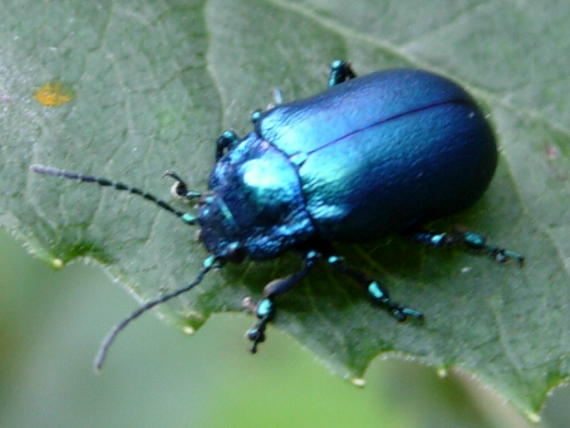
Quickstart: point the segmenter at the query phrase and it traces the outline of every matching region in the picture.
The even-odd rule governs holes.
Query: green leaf
[[[290,333],[337,373],[352,380],[361,377],[370,361],[379,354],[406,356],[441,369],[457,368],[477,376],[529,416],[535,417],[550,390],[569,379],[570,334],[567,327],[570,298],[570,210],[569,83],[570,6],[564,1],[549,2],[546,8],[538,2],[462,1],[362,1],[347,8],[344,1],[227,0],[143,2],[17,1],[6,1],[1,24],[0,109],[0,223],[39,256],[57,267],[80,257],[96,260],[143,301],[193,280],[206,253],[193,231],[171,216],[129,195],[30,173],[29,165],[39,163],[118,179],[164,196],[169,185],[159,177],[164,170],[173,169],[203,190],[213,163],[214,139],[227,126],[246,133],[249,112],[271,102],[271,89],[280,88],[289,100],[317,93],[325,86],[327,66],[334,58],[348,58],[359,73],[397,66],[423,67],[450,77],[468,88],[489,112],[501,144],[501,165],[488,193],[475,207],[438,225],[445,229],[459,223],[487,234],[493,242],[524,253],[528,262],[524,269],[496,264],[460,251],[426,250],[397,238],[366,245],[340,246],[348,261],[383,280],[397,300],[426,312],[427,322],[400,324],[369,304],[359,287],[322,268],[281,301],[276,326]],[[265,282],[294,270],[299,262],[290,255],[273,262],[232,266],[211,274],[197,289],[160,308],[161,315],[189,329],[199,327],[213,312],[239,311],[244,296],[258,297]]]

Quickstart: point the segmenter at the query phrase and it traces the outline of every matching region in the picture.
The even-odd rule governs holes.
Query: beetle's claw
[[[497,262],[502,264],[507,262],[511,260],[515,260],[519,264],[520,268],[524,266],[525,257],[518,253],[507,249],[499,248],[491,248],[491,257]]]
[[[266,338],[265,333],[265,324],[260,323],[248,330],[246,334],[249,340],[253,342],[251,349],[250,347],[250,352],[254,355],[257,351],[258,344],[264,342]]]
[[[247,311],[251,313],[255,313],[257,309],[257,303],[252,297],[248,296],[242,299],[242,307]]]
[[[399,308],[394,308],[391,313],[394,318],[399,322],[402,322],[406,320],[407,319],[407,315],[403,313],[403,311]]]
[[[169,177],[174,179],[175,181],[170,190],[171,194],[176,197],[185,197],[188,193],[188,189],[186,183],[182,180],[178,174],[170,170],[168,170],[163,173],[163,177]]]
[[[404,307],[394,303],[391,304],[394,306],[389,307],[391,310],[391,314],[398,322],[402,322],[406,321],[410,317],[417,319],[415,320],[423,321],[424,317],[423,313],[407,307]]]
[[[185,199],[189,201],[200,197],[202,196],[202,192],[190,190],[185,182],[178,174],[170,170],[168,170],[163,173],[163,177],[169,177],[174,179],[175,181],[170,190],[170,193],[175,197],[181,198]]]
[[[420,312],[410,308],[404,307],[405,308],[401,308],[402,312],[407,316],[412,317],[420,321],[423,321],[425,318],[422,312]]]
[[[254,328],[252,328],[247,333],[248,337],[253,343],[250,349],[250,353],[254,354],[257,352],[257,348],[258,344],[264,342],[265,340],[265,336],[264,332],[258,329]]]
[[[250,298],[244,298],[243,304],[247,307],[253,309],[259,321],[251,328],[247,331],[246,335],[249,340],[253,342],[251,349],[251,353],[256,353],[258,344],[264,342],[266,338],[265,331],[267,324],[273,317],[275,312],[274,305],[271,299],[266,297],[256,304],[254,300]]]
[[[177,181],[183,182],[183,181],[180,177],[175,171],[171,170],[167,170],[163,173],[162,177],[170,177],[176,180]]]

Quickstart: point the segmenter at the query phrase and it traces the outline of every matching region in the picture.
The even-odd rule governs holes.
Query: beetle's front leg
[[[173,196],[182,198],[189,202],[194,199],[201,197],[202,193],[199,191],[188,189],[186,183],[182,180],[178,174],[173,171],[169,171],[164,172],[163,177],[169,177],[174,178],[175,182],[172,186],[170,191]]]
[[[305,277],[315,265],[316,260],[320,257],[320,253],[313,251],[309,251],[305,254],[304,263],[304,267],[300,270],[284,278],[277,279],[270,282],[264,289],[263,298],[256,304],[249,298],[244,299],[244,306],[253,311],[259,320],[253,327],[248,330],[247,335],[248,339],[253,342],[251,349],[251,353],[256,353],[258,344],[265,340],[265,331],[267,324],[275,317],[275,298],[280,295],[285,293],[291,289]]]
[[[230,130],[226,130],[219,136],[216,142],[216,162],[221,158],[228,149],[230,150],[239,142],[239,138],[234,131]]]
[[[328,88],[332,87],[345,81],[357,77],[351,66],[348,62],[341,60],[334,60],[330,65],[330,69],[328,81]]]
[[[395,318],[399,321],[403,321],[410,317],[422,320],[424,317],[422,313],[413,309],[401,305],[395,302],[390,298],[387,290],[378,282],[369,278],[361,272],[347,266],[342,258],[338,256],[333,255],[328,257],[327,262],[335,269],[348,276],[364,287],[374,303],[383,307]]]
[[[416,242],[435,247],[446,247],[454,245],[462,245],[470,249],[489,254],[497,263],[504,263],[511,259],[517,261],[521,267],[524,263],[524,256],[516,252],[503,248],[487,244],[486,239],[483,235],[473,232],[467,231],[466,232],[438,233],[427,231],[420,231],[409,234],[409,237]]]

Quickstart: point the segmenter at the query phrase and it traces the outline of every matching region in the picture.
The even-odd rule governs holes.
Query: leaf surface
[[[143,301],[194,279],[206,253],[192,229],[135,197],[91,186],[31,174],[29,165],[39,163],[118,179],[167,198],[167,183],[159,177],[167,169],[175,170],[196,187],[204,190],[213,162],[215,137],[228,126],[244,134],[249,129],[249,112],[270,103],[272,89],[281,88],[287,101],[316,93],[325,87],[328,63],[335,58],[349,58],[359,74],[390,67],[413,66],[438,72],[464,85],[488,111],[501,147],[501,165],[489,191],[472,209],[437,225],[444,229],[460,223],[487,234],[491,241],[524,253],[528,262],[522,270],[456,251],[425,249],[396,238],[365,245],[339,246],[349,262],[384,281],[396,300],[425,311],[427,322],[399,325],[387,314],[371,306],[358,286],[324,268],[318,269],[293,292],[281,299],[276,326],[290,333],[334,371],[347,378],[359,378],[377,354],[402,355],[442,369],[457,368],[477,376],[531,417],[540,409],[549,390],[569,379],[570,216],[569,71],[570,8],[564,1],[549,2],[548,9],[536,2],[465,1],[362,1],[350,8],[342,1],[225,0],[195,1],[4,1],[5,16],[0,24],[1,49],[0,80],[0,225],[19,237],[36,255],[58,266],[77,258],[95,259]],[[241,310],[241,300],[247,295],[258,297],[267,281],[295,270],[299,262],[291,255],[269,263],[232,266],[211,274],[197,289],[158,309],[163,316],[185,327],[198,328],[211,313]]]

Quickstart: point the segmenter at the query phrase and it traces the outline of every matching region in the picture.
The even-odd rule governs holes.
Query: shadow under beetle
[[[256,314],[258,321],[247,333],[253,354],[265,339],[266,325],[275,317],[275,299],[299,283],[320,260],[362,285],[374,303],[384,308],[400,322],[409,317],[423,319],[422,313],[395,302],[381,284],[347,265],[332,247],[331,241],[361,241],[399,232],[420,243],[436,247],[458,244],[488,254],[498,262],[514,259],[522,264],[524,258],[518,253],[487,244],[484,236],[471,232],[440,233],[422,230],[420,225],[466,208],[478,200],[488,186],[496,168],[497,150],[492,130],[472,98],[458,85],[442,77],[422,70],[404,69],[381,71],[357,78],[349,63],[337,60],[331,64],[327,90],[312,97],[284,104],[276,97],[277,106],[265,112],[257,111],[252,114],[253,131],[241,139],[232,131],[225,131],[216,141],[216,163],[209,179],[209,193],[205,194],[190,189],[176,173],[169,171],[164,174],[176,180],[171,192],[189,201],[196,201],[200,211],[197,216],[179,210],[150,194],[122,183],[39,165],[31,166],[34,172],[99,184],[139,195],[175,215],[187,224],[200,226],[200,237],[210,254],[198,276],[188,285],[145,304],[116,326],[104,340],[96,360],[99,369],[114,338],[128,323],[153,307],[185,292],[197,285],[210,270],[227,262],[271,259],[292,248],[303,256],[303,268],[289,276],[272,281],[265,287],[262,299],[257,303],[247,297],[243,304]]]

